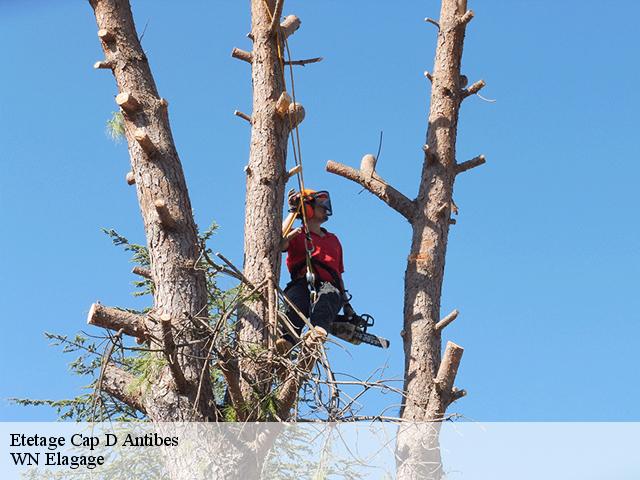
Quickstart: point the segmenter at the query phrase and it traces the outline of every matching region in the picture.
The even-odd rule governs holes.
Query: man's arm
[[[300,227],[288,231],[295,220],[296,213],[290,213],[285,219],[282,226],[283,237],[280,244],[280,249],[283,253],[288,250],[290,239],[301,231]]]

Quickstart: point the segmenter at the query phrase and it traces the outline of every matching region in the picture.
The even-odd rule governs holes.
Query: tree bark
[[[112,69],[118,88],[117,102],[123,112],[132,170],[145,231],[150,259],[150,275],[155,280],[153,312],[175,331],[185,327],[178,343],[190,345],[179,347],[173,354],[178,365],[164,367],[141,400],[146,413],[152,421],[174,421],[205,420],[216,416],[209,376],[205,374],[197,406],[195,402],[201,372],[205,365],[204,341],[199,341],[194,330],[188,323],[188,316],[207,316],[207,295],[204,273],[194,268],[199,252],[197,231],[181,163],[172,138],[167,111],[168,103],[159,96],[146,56],[141,47],[133,20],[128,0],[90,0],[99,28],[98,34],[106,57],[102,64]],[[150,336],[163,340],[163,348],[171,346],[166,330],[162,330],[161,322],[148,320],[144,325]],[[173,368],[179,368],[186,384],[179,390]]]
[[[426,19],[438,29],[437,45],[433,73],[426,74],[433,84],[421,179],[417,198],[411,201],[391,187],[374,172],[375,161],[362,163],[370,171],[358,171],[334,162],[327,163],[327,170],[358,183],[403,215],[412,225],[412,242],[405,273],[404,296],[404,321],[403,336],[405,359],[404,391],[405,395],[400,414],[402,419],[411,422],[441,422],[450,403],[463,396],[465,392],[452,386],[464,349],[450,342],[447,346],[445,357],[441,358],[441,331],[457,317],[457,311],[440,320],[440,305],[448,237],[453,203],[453,189],[456,175],[486,162],[483,155],[461,164],[456,163],[456,143],[458,119],[461,102],[484,86],[482,80],[465,89],[467,79],[461,76],[460,70],[466,24],[473,18],[473,12],[467,10],[467,0],[442,0],[440,20]],[[397,441],[398,478],[420,478],[439,479],[442,475],[438,445],[439,426],[429,423],[423,423],[420,431],[404,426],[400,428]]]
[[[253,49],[250,56],[252,64],[253,110],[250,115],[252,127],[249,164],[246,170],[246,201],[244,235],[244,256],[243,269],[245,277],[254,285],[270,276],[277,282],[279,278],[280,262],[279,244],[281,239],[282,208],[284,197],[284,187],[287,180],[286,162],[287,142],[290,130],[287,116],[281,117],[276,112],[276,103],[285,89],[283,59],[278,56],[284,52],[282,32],[272,28],[272,23],[279,23],[279,13],[274,14],[276,0],[252,0],[251,4]],[[241,349],[246,350],[252,349],[260,358],[260,352],[266,348],[266,328],[267,308],[263,303],[256,301],[244,305],[240,312],[238,337]],[[267,393],[269,373],[264,371],[264,364],[254,358],[240,358],[242,395],[247,402]]]

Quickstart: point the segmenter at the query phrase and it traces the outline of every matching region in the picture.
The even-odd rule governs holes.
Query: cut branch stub
[[[283,21],[280,25],[282,32],[285,38],[289,37],[292,34],[300,27],[301,23],[300,19],[294,15],[288,15]]]
[[[367,154],[363,156],[361,161],[360,168],[361,174],[365,176],[365,179],[371,179],[376,166],[377,160],[375,156],[371,154]]]
[[[303,106],[299,103],[291,103],[288,108],[288,114],[290,121],[290,126],[291,130],[295,129],[305,118],[305,110]]]
[[[144,128],[137,128],[134,132],[134,137],[135,139],[146,153],[150,155],[155,151],[154,145],[149,136],[147,132]]]
[[[472,159],[459,164],[456,164],[455,169],[455,173],[458,174],[479,166],[486,163],[486,159],[484,155],[480,155]]]
[[[302,168],[302,166],[300,165],[296,165],[296,166],[292,168],[287,172],[286,177],[287,175],[287,180],[289,179],[300,172]]]
[[[288,111],[288,109],[292,102],[290,95],[285,91],[284,91],[277,100],[276,105],[276,111],[278,115],[282,118],[284,118]]]
[[[447,326],[453,322],[458,316],[460,312],[456,309],[449,314],[441,320],[435,326],[436,330],[441,331]]]
[[[134,174],[132,171],[131,171],[126,174],[126,181],[128,185],[134,185],[136,182]]]
[[[141,276],[150,280],[152,280],[152,276],[151,271],[147,268],[146,268],[139,266],[134,266],[131,273]]]
[[[101,41],[107,44],[111,43],[115,38],[115,37],[112,32],[106,29],[99,29],[97,33],[97,34]]]
[[[479,80],[464,90],[463,91],[463,98],[465,98],[478,93],[480,90],[486,86],[486,84],[483,80]]]
[[[445,352],[443,357],[434,383],[439,390],[447,395],[451,393],[455,379],[464,350],[463,348],[454,343],[449,341],[446,346]]]
[[[140,109],[140,105],[137,99],[129,92],[121,92],[116,97],[116,102],[122,109],[126,113],[131,114],[135,113]]]
[[[252,123],[252,119],[250,115],[244,113],[238,110],[234,110],[234,115],[245,120],[250,123]]]
[[[110,62],[106,60],[102,61],[99,61],[95,62],[93,68],[96,69],[112,69],[114,65]]]
[[[474,16],[474,12],[472,10],[468,10],[459,18],[458,22],[458,26],[463,26],[467,24],[472,20]]]
[[[253,57],[252,53],[238,48],[234,48],[232,51],[232,57],[246,62],[248,63],[252,63],[253,61]]]
[[[88,324],[116,331],[122,329],[124,333],[130,336],[142,339],[146,338],[148,334],[146,326],[146,318],[144,315],[136,314],[114,308],[104,306],[98,303],[94,303],[91,307],[87,317]]]
[[[170,213],[165,201],[161,199],[154,200],[154,205],[160,224],[165,228],[169,229],[173,229],[176,227],[176,223],[174,219]]]

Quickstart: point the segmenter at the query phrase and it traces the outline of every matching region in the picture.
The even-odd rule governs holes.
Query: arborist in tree
[[[366,333],[366,327],[373,324],[370,316],[358,316],[349,303],[350,295],[346,292],[342,278],[344,270],[342,246],[337,236],[321,227],[332,214],[331,200],[328,192],[305,189],[301,195],[293,190],[288,194],[289,214],[283,224],[283,237],[280,250],[287,253],[286,263],[292,279],[285,288],[284,293],[300,312],[306,316],[314,326],[356,344],[364,342],[385,348],[389,345],[385,340]],[[304,321],[287,303],[285,313],[299,334],[305,325]],[[281,353],[290,350],[294,342],[293,336],[287,333],[275,343]],[[291,230],[295,218],[302,220],[302,226]],[[344,307],[344,315],[338,314]]]

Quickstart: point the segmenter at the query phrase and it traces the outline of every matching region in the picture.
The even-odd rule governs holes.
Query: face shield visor
[[[318,191],[311,195],[314,205],[324,208],[328,217],[332,215],[332,209],[330,197],[328,191]]]

